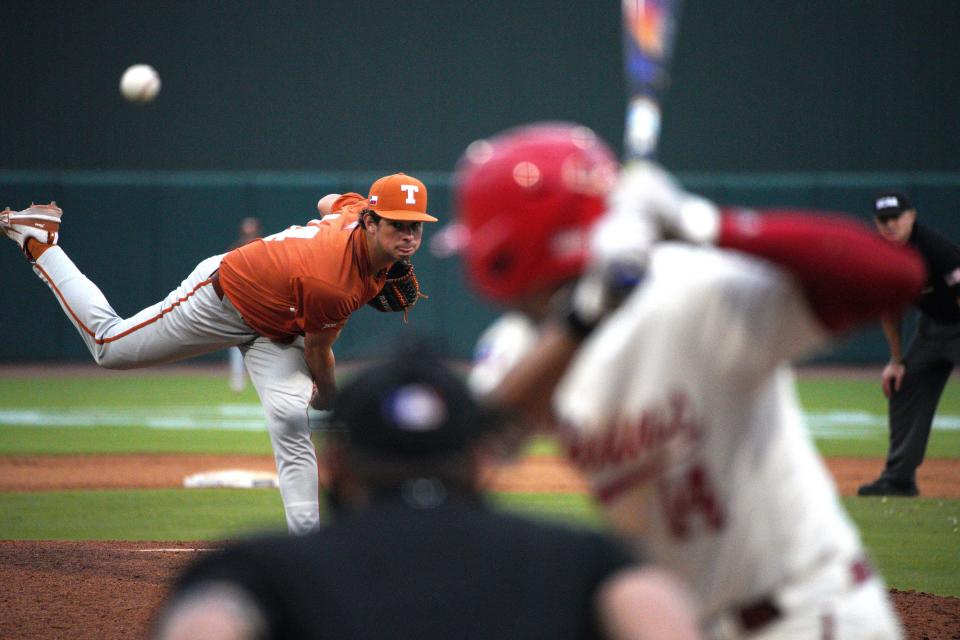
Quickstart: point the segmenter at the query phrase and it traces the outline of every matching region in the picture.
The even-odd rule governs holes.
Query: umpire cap
[[[364,370],[346,385],[335,399],[329,424],[333,429],[346,435],[350,447],[391,456],[413,458],[465,452],[483,433],[485,420],[480,418],[482,412],[459,377],[432,354],[421,348],[402,352],[392,359]]]
[[[888,191],[880,194],[874,199],[874,215],[879,218],[888,217],[895,217],[906,211],[910,210],[914,208],[907,195],[900,191]]]

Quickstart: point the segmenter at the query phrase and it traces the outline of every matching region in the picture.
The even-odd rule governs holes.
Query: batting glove
[[[716,206],[704,198],[688,193],[659,165],[648,161],[637,161],[626,166],[622,171],[619,181],[610,198],[610,218],[621,221],[644,220],[653,228],[654,242],[661,239],[674,239],[699,244],[713,244],[718,236],[720,215]]]

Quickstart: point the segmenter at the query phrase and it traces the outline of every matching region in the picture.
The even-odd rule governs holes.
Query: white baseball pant
[[[217,255],[200,262],[190,275],[161,301],[128,318],[120,318],[98,287],[81,273],[59,245],[46,250],[34,266],[35,273],[51,288],[68,317],[76,327],[97,364],[107,369],[131,369],[172,362],[234,346],[240,346],[249,376],[261,400],[274,453],[288,528],[291,533],[306,533],[319,527],[318,480],[317,461],[308,426],[307,411],[313,382],[304,357],[302,336],[289,344],[280,344],[259,336],[247,325],[227,298],[219,299],[209,278],[218,268],[223,255]]]
[[[851,640],[902,640],[903,631],[882,578],[871,571],[855,579],[850,569],[855,566],[866,567],[862,560],[852,562],[835,558],[809,574],[793,581],[773,596],[781,615],[770,624],[752,632],[741,629],[732,618],[722,616],[706,627],[708,637],[714,640],[821,640],[827,638]]]

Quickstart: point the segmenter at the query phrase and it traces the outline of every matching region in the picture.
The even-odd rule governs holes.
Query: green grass
[[[594,528],[599,528],[603,526],[601,513],[596,503],[590,496],[573,494],[508,493],[496,493],[490,495],[492,502],[502,508],[549,520],[554,520]]]
[[[0,493],[0,539],[141,540],[221,540],[250,533],[284,528],[284,515],[279,493],[274,489],[166,489],[129,491],[115,490]],[[589,496],[557,494],[519,494],[490,494],[491,501],[502,508],[523,512],[533,516],[593,527],[600,526],[600,515]]]
[[[285,528],[282,504],[278,491],[269,489],[167,489],[169,490],[33,492],[0,494],[0,539],[139,540],[220,540],[251,531]]]
[[[225,375],[127,374],[100,376],[52,376],[40,378],[0,378],[0,412],[38,410],[63,421],[53,426],[33,427],[27,419],[19,426],[0,425],[0,455],[53,454],[169,453],[270,454],[269,440],[254,413],[258,399],[251,388],[238,395],[228,389]],[[253,532],[283,528],[283,511],[276,490],[172,489],[168,490],[42,492],[0,494],[0,539],[222,540]],[[891,586],[960,597],[960,500],[848,498],[844,501],[877,564]],[[877,380],[800,378],[797,390],[807,412],[862,412],[885,417],[886,405]],[[502,507],[549,519],[558,519],[592,527],[603,526],[595,504],[587,496],[548,494],[491,494],[492,500]],[[887,444],[886,429],[873,427],[848,437],[845,433],[816,441],[824,455],[884,456]],[[927,456],[960,459],[960,430],[934,430]],[[939,414],[960,416],[960,382],[951,380],[939,406]],[[559,455],[563,450],[551,437],[537,437],[526,447],[529,455]],[[144,420],[184,416],[184,422],[160,428],[143,426]],[[224,430],[237,410],[247,426]],[[71,424],[73,414],[95,417],[84,426]],[[196,417],[204,426],[191,426]]]
[[[943,595],[960,596],[960,500],[941,500],[929,498],[845,498],[844,503],[849,513],[860,529],[863,540],[888,584],[900,589],[911,589]]]
[[[271,448],[266,431],[252,432],[245,431],[179,430],[166,430],[141,427],[54,427],[34,428],[18,427],[0,427],[0,455],[54,454],[181,453],[209,453],[246,455],[271,454]]]
[[[257,394],[250,387],[239,393],[229,390],[226,375],[200,375],[154,374],[144,375],[133,372],[119,372],[115,374],[83,376],[0,377],[0,408],[51,407],[132,406],[163,407],[171,404],[201,406],[217,403],[258,403]]]
[[[887,453],[888,439],[886,432],[846,438],[817,439],[816,443],[821,455],[828,457],[885,457]],[[927,451],[927,458],[960,458],[960,431],[935,431],[930,436]]]
[[[877,380],[861,379],[825,378],[818,377],[800,378],[797,384],[799,394],[804,408],[811,411],[844,410],[860,410],[885,415],[887,410],[887,401],[882,392],[878,375]],[[939,413],[960,415],[960,381],[952,377],[946,387],[938,407]]]
[[[157,418],[189,408],[201,408],[223,406],[259,406],[258,398],[251,386],[239,394],[230,390],[225,375],[138,375],[129,373],[103,376],[57,376],[30,378],[0,378],[0,410],[32,409],[41,408],[51,414],[102,410],[105,414],[126,408]],[[271,450],[265,427],[258,430],[218,430],[206,428],[150,428],[131,424],[113,423],[108,426],[47,426],[36,428],[25,426],[0,426],[0,455],[55,454],[177,453],[268,454]]]
[[[0,494],[0,539],[141,540],[224,540],[283,527],[283,511],[276,490],[172,489],[131,491],[83,491]],[[865,544],[890,586],[960,597],[960,500],[915,499],[847,498],[844,504],[861,531]],[[499,507],[546,519],[571,523],[579,526],[602,527],[602,521],[596,505],[587,495],[504,493],[489,496]]]
[[[887,401],[881,390],[879,380],[868,380],[833,378],[800,378],[797,385],[798,392],[804,411],[823,413],[834,411],[847,412],[865,412],[886,418],[887,412]],[[824,456],[886,457],[888,440],[887,431],[883,428],[863,434],[857,434],[848,438],[817,439],[817,446]],[[928,444],[927,456],[931,458],[960,458],[960,431],[934,430]],[[960,382],[954,378],[949,381],[938,406],[938,414],[960,416]]]
[[[256,393],[250,388],[239,394],[229,390],[225,375],[197,375],[116,373],[102,376],[54,376],[30,378],[0,378],[0,410],[22,410],[42,408],[50,414],[64,416],[72,412],[123,411],[151,412],[156,417],[216,407],[257,407]],[[101,426],[48,426],[40,428],[0,426],[0,455],[85,453],[196,453],[269,454],[269,443],[263,431],[220,430],[184,427],[161,429],[125,424],[120,421]],[[797,385],[804,410],[811,412],[864,412],[881,417],[886,416],[886,402],[876,380],[801,378]],[[817,440],[821,451],[828,456],[884,456],[888,439],[884,429],[876,428],[853,436]],[[928,457],[960,458],[960,431],[935,430],[929,444]],[[941,414],[960,415],[960,382],[953,378],[944,393],[939,408]],[[548,438],[533,441],[530,449],[532,453],[555,454],[560,450]]]

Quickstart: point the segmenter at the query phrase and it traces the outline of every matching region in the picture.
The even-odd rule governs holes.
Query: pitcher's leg
[[[121,319],[95,284],[84,276],[61,248],[56,246],[46,251],[33,267],[34,271],[49,287],[67,316],[78,330],[81,337],[94,359],[99,364],[100,348],[98,344],[98,336],[107,334]]]
[[[279,344],[264,338],[258,338],[245,349],[244,358],[251,381],[261,399],[277,467],[281,495],[284,504],[288,530],[299,535],[319,528],[318,471],[316,454],[310,435],[307,417],[307,409],[312,389],[312,379],[304,359],[302,337],[289,345]]]
[[[70,320],[76,327],[96,362],[104,367],[114,369],[129,369],[170,362],[221,349],[251,338],[254,334],[232,307],[218,298],[209,282],[209,276],[217,267],[222,256],[215,256],[204,261],[173,291],[163,300],[128,318],[121,318],[114,310],[100,289],[81,272],[60,247],[52,247],[43,254],[34,267],[35,271],[50,287]]]

